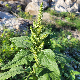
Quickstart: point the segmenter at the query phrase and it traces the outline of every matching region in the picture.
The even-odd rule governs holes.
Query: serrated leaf
[[[17,53],[13,59],[12,62],[16,62],[16,61],[21,59],[30,53],[29,52],[28,50],[22,50],[21,48],[20,52]]]
[[[18,61],[13,64],[10,65],[8,64],[1,68],[1,70],[2,70],[14,67],[19,66],[25,64],[27,64],[27,62],[26,58],[22,58],[22,59]]]
[[[0,80],[4,80],[10,78],[12,76],[13,77],[17,74],[24,73],[24,69],[20,66],[16,67],[14,67],[9,70],[9,71],[2,73],[0,73]]]
[[[9,63],[7,64],[3,67],[0,69],[3,70],[16,66],[18,66],[23,64],[27,64],[27,61],[32,61],[33,59],[33,54],[30,54],[28,50],[22,50],[21,48],[20,52],[17,53],[11,62],[7,62]]]
[[[42,76],[37,79],[39,80],[50,80],[49,74],[47,73]]]
[[[40,39],[42,39],[46,38],[49,34],[49,33],[50,32],[46,31],[41,34],[40,35]]]
[[[60,72],[58,68],[58,66],[54,58],[55,58],[55,56],[54,52],[50,49],[44,49],[46,50],[42,50],[44,51],[38,55],[40,64],[43,66],[45,66],[46,69],[47,67],[50,71],[54,71],[51,73],[50,74],[50,78],[51,76],[52,80],[59,80],[60,78]]]
[[[42,67],[37,67],[36,70],[36,75],[38,78],[38,80],[49,80],[50,78],[50,74],[48,74],[52,71],[50,71],[46,68]]]
[[[10,38],[10,41],[14,42],[17,47],[25,47],[23,48],[31,47],[31,45],[32,45],[28,36],[20,36],[22,37],[18,37]]]

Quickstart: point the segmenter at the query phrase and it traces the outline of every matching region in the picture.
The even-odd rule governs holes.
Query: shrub
[[[12,42],[8,39],[16,36],[20,36],[17,34],[14,35],[14,32],[7,29],[4,29],[2,34],[0,38],[0,59],[1,59],[3,63],[5,63],[10,60],[12,60],[12,59],[17,52],[18,51],[21,49],[17,47],[13,42],[11,43]]]
[[[66,80],[64,79],[69,80],[77,80],[77,77],[76,79],[75,75],[79,75],[80,74],[80,70],[78,67],[76,72],[71,65],[73,65],[72,61],[73,63],[74,61],[74,66],[77,65],[80,67],[79,65],[80,61],[79,55],[76,59],[76,55],[74,58],[73,56],[75,52],[74,51],[75,48],[76,50],[79,49],[80,46],[77,44],[80,44],[80,41],[79,41],[76,39],[72,37],[69,39],[68,40],[67,35],[71,35],[71,33],[64,34],[67,32],[63,31],[60,31],[62,32],[55,32],[55,36],[54,33],[54,32],[49,36],[53,38],[50,39],[51,46],[50,44],[50,49],[52,49],[55,53],[55,57],[57,64],[58,64],[61,75],[61,80]],[[68,52],[69,58],[66,54],[65,51]]]
[[[61,11],[60,16],[64,18],[67,17],[68,13],[69,12],[62,12]]]
[[[16,7],[20,9],[19,10],[18,14],[21,18],[28,19],[32,19],[33,16],[31,15],[27,12],[25,12],[21,11],[21,6],[19,5]]]
[[[31,31],[31,35],[30,37],[26,36],[25,36],[10,38],[11,41],[14,42],[17,47],[23,47],[27,49],[25,50],[21,49],[20,52],[17,53],[11,62],[8,62],[8,64],[4,65],[3,64],[1,70],[7,70],[5,69],[9,70],[9,71],[2,73],[0,73],[0,80],[2,80],[10,78],[12,76],[13,78],[16,74],[25,73],[26,71],[27,75],[25,76],[25,80],[28,80],[26,79],[31,80],[29,79],[36,80],[44,80],[42,79],[47,80],[51,79],[54,80],[60,80],[60,72],[58,68],[58,66],[55,60],[55,56],[54,52],[50,49],[43,49],[44,45],[44,40],[48,35],[49,34],[45,27],[42,24],[41,26],[42,11],[43,3],[41,3],[40,9],[38,17],[38,22],[36,23],[35,21],[33,24],[33,28],[31,25],[30,29]]]
[[[70,11],[67,16],[68,18],[69,16],[70,20],[75,20],[76,18],[75,14],[74,13],[70,13]]]

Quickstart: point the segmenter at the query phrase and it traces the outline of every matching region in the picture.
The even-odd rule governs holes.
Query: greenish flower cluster
[[[33,27],[31,25],[30,30],[31,30],[31,33],[32,35],[31,35],[31,40],[33,45],[31,48],[31,50],[34,54],[35,55],[35,60],[37,57],[36,57],[38,53],[43,49],[44,46],[44,40],[48,36],[48,33],[45,33],[45,27],[43,25],[41,25],[41,21],[42,19],[41,18],[42,18],[42,10],[44,9],[42,8],[43,6],[42,6],[43,4],[41,4],[41,6],[40,6],[39,14],[38,14],[38,22],[37,23],[35,21],[33,22]],[[44,33],[45,33],[45,34]],[[38,60],[37,61],[38,61]]]

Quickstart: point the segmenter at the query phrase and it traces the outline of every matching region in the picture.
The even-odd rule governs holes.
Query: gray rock
[[[67,12],[67,8],[69,8],[69,6],[63,1],[65,0],[58,0],[55,5],[55,10],[59,12]]]
[[[20,0],[22,4],[24,4],[26,6],[31,2],[33,1],[31,0]]]
[[[62,0],[58,0],[55,5],[55,10],[59,12],[76,12],[80,10],[80,5],[75,1],[77,0],[64,0],[66,1]]]
[[[26,6],[25,11],[25,12],[29,12],[29,14],[34,15],[38,15],[39,11],[38,10],[40,9],[40,5],[42,1],[43,3],[43,9],[47,8],[48,6],[49,8],[49,4],[46,2],[42,0],[35,2],[31,2]]]
[[[78,10],[78,5],[79,4],[75,3],[74,4],[71,8],[71,12],[77,12]]]
[[[51,3],[51,7],[54,11],[55,7],[54,9],[55,6],[55,2],[52,1]]]
[[[57,2],[59,0],[52,0],[52,2]]]
[[[0,8],[0,11],[8,12],[12,11],[17,13],[18,12],[20,11],[17,9],[18,4],[19,6],[20,4],[22,8],[24,6],[25,8],[25,5],[21,4],[21,2],[19,1],[6,1],[4,2],[0,2],[2,6],[3,5],[4,6]],[[12,9],[9,9],[4,5],[8,4],[11,8]],[[22,7],[22,5],[23,5],[23,6]]]
[[[1,1],[0,0],[0,4],[3,4],[5,2]]]
[[[80,4],[80,0],[77,0],[77,3]]]
[[[2,32],[5,26],[6,28],[11,30],[12,29],[17,30],[23,32],[23,30],[27,30],[28,27],[33,24],[32,21],[25,19],[21,18],[17,18],[14,16],[8,13],[4,12],[1,12],[0,10],[0,32]]]
[[[15,16],[11,15],[12,14],[5,12],[1,12],[0,10],[0,16],[2,19],[6,18],[4,19],[15,18]]]

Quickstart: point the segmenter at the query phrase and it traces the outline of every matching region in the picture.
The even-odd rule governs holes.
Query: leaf
[[[61,63],[65,64],[70,63],[73,61],[77,64],[78,64],[80,63],[73,58],[68,57],[65,55],[59,52],[58,51],[55,57],[56,61],[59,61],[57,63],[63,64]]]
[[[74,71],[72,72],[76,75],[80,75],[80,72],[76,71]]]
[[[31,45],[32,45],[30,40],[28,36],[20,36],[22,37],[18,37],[10,38],[10,41],[14,42],[17,47],[22,47],[26,48],[29,47],[30,49]]]
[[[75,75],[70,75],[70,80],[75,80]]]
[[[49,33],[51,33],[46,30],[44,33],[43,31],[41,35],[40,33],[40,39],[42,39],[46,38],[49,34]]]
[[[37,79],[39,80],[50,80],[49,74],[47,73],[42,76]]]
[[[15,62],[21,59],[30,53],[29,52],[28,50],[22,50],[21,48],[20,52],[17,53],[13,59],[12,62]]]
[[[1,70],[2,70],[14,67],[22,65],[27,64],[27,62],[26,58],[27,57],[23,58],[22,59],[18,61],[13,64],[8,65],[10,64],[8,64],[1,68]]]
[[[50,49],[44,49],[46,50],[42,50],[44,51],[38,55],[40,64],[46,68],[47,68],[51,71],[53,72],[48,74],[50,75],[50,76],[52,80],[60,80],[60,72],[58,68],[58,66],[55,60],[55,56],[54,52]]]
[[[42,67],[37,67],[36,70],[36,75],[38,78],[38,80],[50,80],[50,74],[48,74],[52,72],[46,68]]]
[[[23,64],[27,64],[27,61],[32,61],[33,59],[33,54],[30,54],[28,50],[22,50],[21,48],[20,52],[17,53],[11,62],[7,62],[9,63],[7,64],[3,67],[0,69],[3,70],[13,67],[18,66]]]
[[[9,71],[2,73],[0,73],[0,80],[4,80],[10,78],[12,76],[13,77],[17,74],[24,73],[24,69],[20,66],[16,67],[14,67],[9,70]]]

